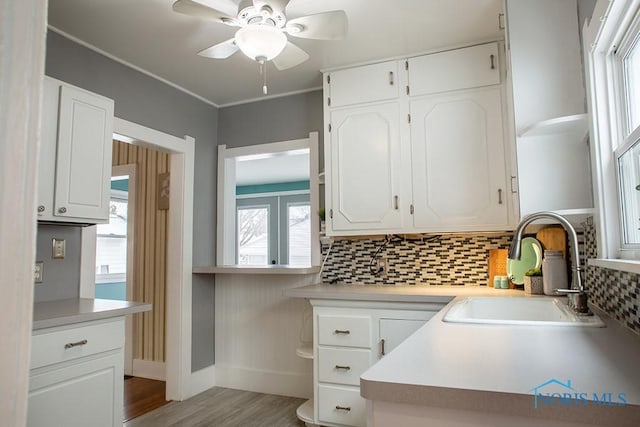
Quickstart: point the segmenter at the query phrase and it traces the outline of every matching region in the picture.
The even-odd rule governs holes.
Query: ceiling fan
[[[290,0],[241,0],[238,6],[237,16],[233,17],[201,3],[191,0],[177,0],[173,5],[173,10],[183,14],[205,18],[220,23],[239,28],[234,37],[198,52],[200,56],[217,59],[226,59],[239,50],[263,66],[266,61],[271,61],[279,71],[294,67],[306,61],[310,57],[307,53],[287,39],[287,35],[302,38],[325,40],[338,40],[344,38],[347,32],[347,15],[342,10],[319,13],[288,20],[284,11]]]

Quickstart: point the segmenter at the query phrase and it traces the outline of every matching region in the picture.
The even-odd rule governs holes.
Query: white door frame
[[[168,220],[167,243],[167,273],[166,306],[166,400],[184,400],[193,395],[191,379],[192,262],[193,218],[194,156],[195,139],[187,135],[183,139],[121,119],[114,118],[114,135],[118,140],[170,153],[170,206]],[[80,296],[86,298],[95,298],[95,227],[84,227],[82,235],[81,275]]]
[[[136,178],[137,164],[124,164],[122,165],[113,166],[111,176],[128,176],[127,217],[127,248],[126,271],[126,300],[134,300],[133,290],[134,253],[136,206]],[[133,351],[134,337],[133,320],[132,316],[127,316],[125,320],[125,340],[124,363],[124,371],[125,375],[133,375]]]
[[[35,258],[37,161],[40,138],[40,118],[45,54],[46,0],[5,0],[0,3],[0,44],[2,51],[0,62],[0,114],[0,241],[0,270],[2,274],[3,297],[0,301],[0,332],[4,349],[0,354],[0,415],[3,425],[21,426],[26,424],[27,397],[33,306],[33,271]]]

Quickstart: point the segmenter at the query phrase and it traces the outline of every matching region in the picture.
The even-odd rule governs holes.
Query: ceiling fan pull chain
[[[266,61],[262,61],[260,65],[261,73],[263,77],[263,94],[266,95],[268,94],[267,83],[267,70]]]

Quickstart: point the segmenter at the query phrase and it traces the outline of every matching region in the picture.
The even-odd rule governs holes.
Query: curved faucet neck
[[[528,225],[537,220],[549,218],[554,220],[561,224],[568,234],[572,248],[572,253],[573,271],[576,271],[573,275],[573,283],[577,286],[573,287],[583,292],[584,288],[582,283],[581,274],[582,269],[580,265],[580,259],[577,235],[575,229],[567,219],[557,213],[544,211],[530,214],[522,218],[515,230],[511,246],[509,250],[509,258],[514,259],[520,259],[521,245],[522,236],[525,229]]]

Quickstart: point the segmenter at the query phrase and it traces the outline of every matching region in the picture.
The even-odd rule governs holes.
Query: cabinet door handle
[[[58,209],[58,213],[62,213],[63,214],[67,212],[67,208],[65,207],[61,207]]]
[[[511,193],[513,194],[517,194],[516,185],[514,185],[515,179],[516,181],[516,176],[514,176],[512,175],[510,180],[511,188]]]
[[[338,370],[344,370],[349,371],[351,369],[350,366],[347,366],[335,365],[335,369]]]
[[[352,407],[346,407],[338,405],[336,405],[335,408],[338,411],[343,411],[350,412],[351,408]]]
[[[502,195],[503,190],[502,189],[498,189],[498,202],[500,205],[503,204]]]
[[[75,347],[86,345],[88,342],[88,340],[87,339],[83,339],[83,340],[71,343],[69,343],[65,344],[64,348],[67,349],[69,349]]]
[[[336,334],[341,334],[346,335],[350,334],[350,330],[341,330],[337,329],[333,332]]]
[[[394,210],[399,210],[399,197],[400,196],[396,195],[394,197]]]
[[[495,56],[496,55],[492,54],[490,56],[490,65],[491,65],[490,67],[492,70],[495,69]]]
[[[37,210],[39,213],[43,213],[45,210],[45,206],[43,205],[39,205],[37,209]]]
[[[381,339],[381,356],[384,356],[385,354],[385,339]]]
[[[394,74],[391,70],[391,72],[389,72],[389,83],[392,87],[394,84]]]

